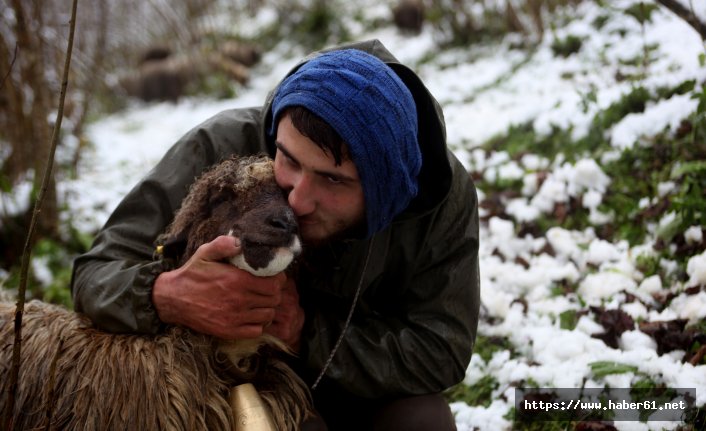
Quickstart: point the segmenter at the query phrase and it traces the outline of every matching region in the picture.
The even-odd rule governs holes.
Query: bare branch
[[[0,88],[2,88],[7,80],[8,80],[13,68],[15,63],[17,59],[18,48],[18,44],[16,42],[14,50],[13,58],[7,72],[0,83]]]
[[[22,323],[31,249],[32,239],[35,232],[43,201],[51,179],[55,153],[59,138],[64,108],[74,38],[77,6],[78,0],[73,0],[71,17],[69,25],[69,36],[60,94],[57,116],[52,135],[50,152],[43,178],[42,185],[33,212],[23,253],[18,294],[14,324],[14,337],[12,365],[5,422],[5,429],[13,430],[14,411],[21,359]]]
[[[697,31],[703,41],[706,41],[706,23],[700,20],[696,15],[677,0],[657,0],[657,2],[664,6],[690,25],[693,28]]]

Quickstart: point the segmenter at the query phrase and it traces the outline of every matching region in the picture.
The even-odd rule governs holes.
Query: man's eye
[[[297,166],[297,164],[295,160],[289,156],[285,155],[284,158],[285,163],[290,166]]]
[[[338,177],[328,175],[330,176],[326,176],[327,180],[331,183],[336,184],[341,184],[343,181]]]

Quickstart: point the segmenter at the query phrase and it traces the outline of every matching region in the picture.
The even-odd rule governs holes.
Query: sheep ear
[[[166,238],[161,239],[161,253],[163,258],[167,259],[171,259],[178,261],[183,255],[186,250],[187,244],[187,236],[185,232],[180,233]]]

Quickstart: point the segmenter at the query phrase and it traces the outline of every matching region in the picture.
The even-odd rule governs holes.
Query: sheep
[[[397,5],[393,7],[393,20],[397,28],[405,32],[412,34],[419,34],[422,29],[424,21],[425,11],[424,3],[420,0],[400,0]]]
[[[311,399],[307,387],[283,360],[281,343],[271,337],[251,341],[227,342],[177,326],[171,326],[158,335],[110,334],[98,330],[87,317],[56,305],[31,300],[26,306],[23,321],[22,361],[14,415],[15,429],[47,428],[73,430],[235,430],[238,412],[231,410],[228,398],[231,387],[251,381],[259,391],[279,430],[295,430],[312,412]],[[300,250],[295,218],[274,178],[272,161],[264,156],[228,159],[205,173],[191,188],[173,222],[157,242],[166,262],[173,258],[176,265],[183,263],[200,245],[226,233],[240,238],[244,252],[232,262],[256,274],[271,274],[283,270]],[[0,413],[5,414],[12,356],[14,304],[0,301]]]

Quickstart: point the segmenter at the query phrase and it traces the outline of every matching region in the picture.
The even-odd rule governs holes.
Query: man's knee
[[[373,421],[375,431],[391,431],[395,430],[416,431],[455,431],[456,427],[454,418],[447,402],[441,394],[427,395],[403,398],[394,401],[382,407],[376,414]]]

